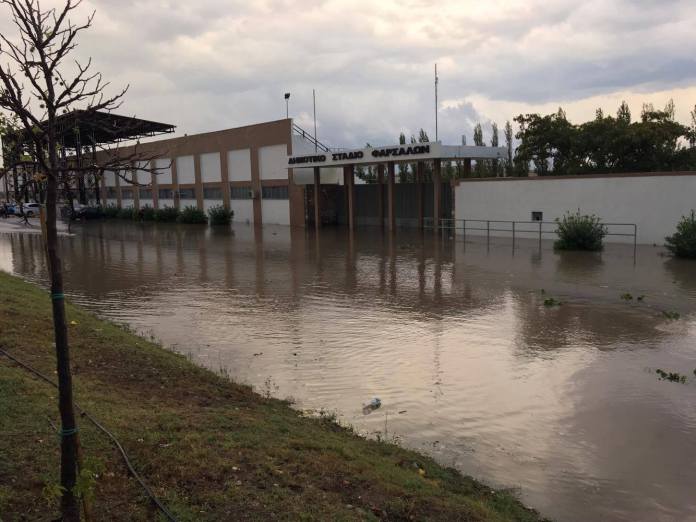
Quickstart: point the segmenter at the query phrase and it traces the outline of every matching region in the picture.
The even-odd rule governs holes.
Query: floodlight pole
[[[315,89],[313,89],[313,105],[314,127],[314,136],[315,152],[317,152],[318,148],[317,136],[317,132],[316,111],[316,102]]]
[[[435,92],[435,141],[438,142],[438,85],[439,81],[437,73],[437,62],[435,65],[435,78],[434,82]]]

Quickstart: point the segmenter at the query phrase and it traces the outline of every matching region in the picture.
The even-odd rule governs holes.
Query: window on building
[[[543,212],[539,211],[532,211],[531,213],[531,217],[532,221],[543,221]]]
[[[251,199],[251,186],[230,186],[230,195],[231,199],[242,200]]]
[[[179,195],[180,199],[196,199],[196,193],[194,188],[182,188],[180,189],[179,190]]]
[[[159,189],[158,194],[159,198],[162,199],[173,199],[173,190],[171,189]]]
[[[139,197],[142,199],[152,199],[153,194],[151,189],[140,188],[139,193]]]
[[[284,184],[284,186],[267,186],[262,187],[262,199],[284,200],[289,199],[288,186]]]
[[[116,199],[117,197],[116,188],[114,187],[107,187],[106,190],[106,198],[109,199]]]
[[[203,189],[204,199],[209,200],[222,200],[222,191],[220,187],[204,187]]]
[[[133,189],[121,189],[121,198],[126,200],[130,200],[134,199]]]

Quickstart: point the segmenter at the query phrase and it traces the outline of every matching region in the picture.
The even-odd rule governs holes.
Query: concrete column
[[[394,232],[396,230],[395,209],[394,199],[395,187],[395,165],[392,161],[387,164],[388,176],[388,216],[389,228],[390,232]]]
[[[424,166],[424,162],[418,162],[416,165],[416,175],[417,193],[418,215],[418,228],[423,231],[424,225],[424,193],[423,188]]]
[[[118,172],[114,171],[115,186],[117,203],[116,201],[117,207],[121,208],[122,204],[121,191],[121,180]],[[68,195],[72,198],[72,194]]]
[[[384,228],[384,175],[385,171],[384,164],[379,164],[377,167],[378,198],[378,210],[377,214],[380,226],[380,227]]]
[[[315,228],[317,233],[321,227],[321,211],[320,206],[321,198],[320,189],[321,191],[320,176],[320,167],[314,167],[314,212]]]
[[[179,188],[178,179],[177,160],[176,156],[172,156],[171,165],[171,173],[173,192],[174,192],[173,203],[175,208],[178,209],[180,208],[180,203]]]
[[[471,158],[468,158],[464,159],[464,177],[468,178],[471,177],[472,167],[472,162]]]
[[[222,189],[222,195],[223,205],[225,209],[229,210],[231,206],[229,176],[228,156],[227,151],[223,150],[219,152],[220,156],[220,161]]]
[[[151,183],[152,195],[153,203],[152,204],[154,209],[159,209],[159,199],[158,178],[158,174],[160,171],[156,170],[157,164],[155,159],[150,161],[149,167],[153,170],[150,175],[151,179]]]
[[[261,225],[263,220],[262,211],[262,187],[259,162],[258,147],[251,146],[250,149],[251,177],[251,187],[254,192],[253,207],[254,225]]]
[[[355,226],[354,190],[354,165],[348,165],[344,167],[344,177],[346,181],[347,200],[348,218],[348,222],[349,230],[353,231]]]
[[[133,208],[139,211],[140,207],[140,188],[139,184],[141,178],[143,178],[145,174],[138,171],[135,164],[131,163],[132,172],[133,188]]]
[[[203,194],[203,187],[201,171],[200,162],[200,154],[194,154],[194,177],[196,200],[197,204],[197,208],[202,211],[204,209],[203,202],[204,195]]]
[[[433,217],[433,225],[436,232],[439,232],[441,212],[441,160],[435,159],[433,162],[433,175],[432,173],[433,181],[434,194]]]

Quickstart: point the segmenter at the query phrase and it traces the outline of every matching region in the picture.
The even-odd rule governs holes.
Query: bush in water
[[[207,218],[204,212],[195,207],[191,206],[187,206],[180,214],[178,218],[177,217],[177,222],[187,224],[207,224]]]
[[[105,205],[102,210],[102,214],[104,218],[115,218],[119,216],[119,213],[120,209],[115,205]]]
[[[154,216],[155,221],[160,222],[176,222],[179,216],[179,211],[174,207],[165,206],[165,207],[156,210]]]
[[[696,259],[696,211],[692,210],[689,216],[683,216],[677,226],[677,231],[671,236],[665,238],[665,245],[671,254],[677,257]]]
[[[219,225],[230,225],[234,212],[225,208],[224,206],[220,205],[219,206],[215,206],[208,209],[208,215],[210,220],[210,224],[214,226]]]
[[[118,218],[123,219],[128,219],[132,220],[136,218],[138,214],[136,210],[131,207],[127,207],[129,208],[121,208],[118,212]]]
[[[139,219],[143,221],[155,221],[156,211],[152,206],[146,205],[139,210]]]
[[[598,251],[603,249],[603,239],[608,232],[607,227],[600,222],[599,218],[593,215],[581,215],[579,211],[573,214],[569,212],[564,215],[562,219],[555,219],[558,226],[557,233],[559,238],[554,244],[554,248],[561,250],[575,250]]]

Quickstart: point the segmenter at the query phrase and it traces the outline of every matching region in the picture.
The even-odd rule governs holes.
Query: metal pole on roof
[[[435,141],[438,142],[438,85],[439,81],[437,73],[437,63],[435,63],[435,78],[434,82],[435,90]]]
[[[313,104],[314,126],[314,136],[315,152],[317,152],[318,145],[317,138],[317,133],[316,112],[316,102],[315,89],[313,89]]]

